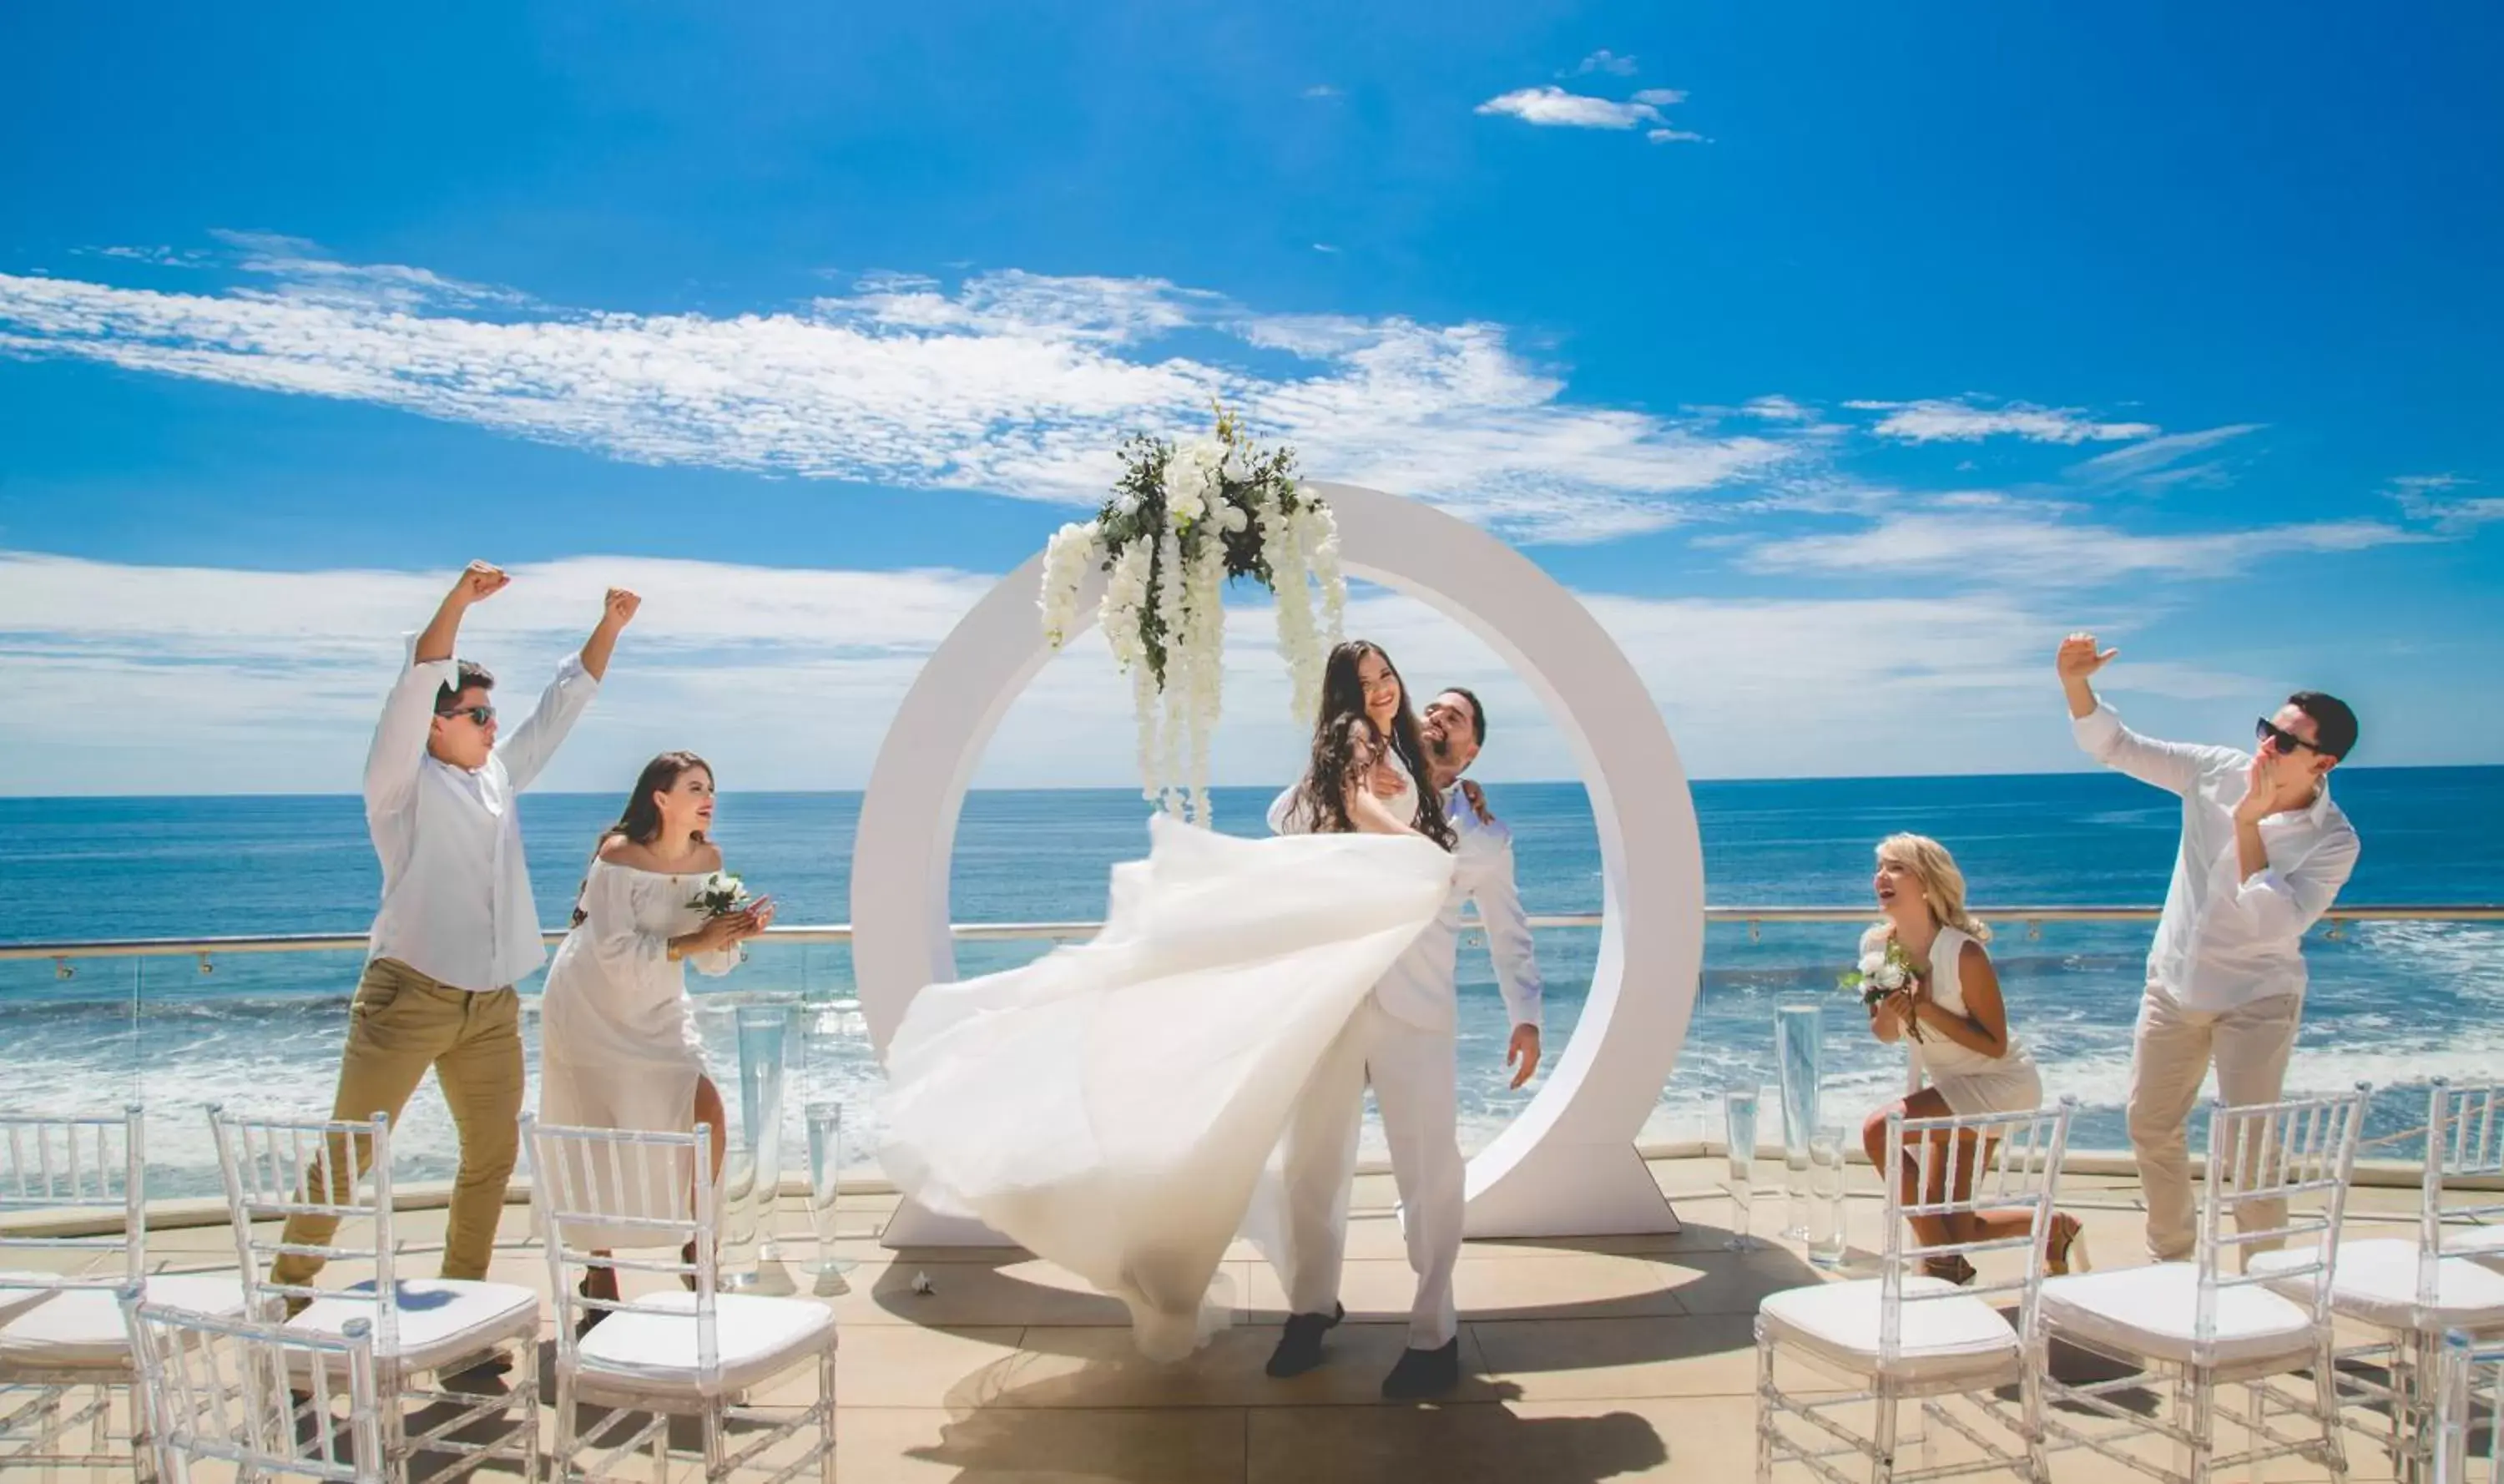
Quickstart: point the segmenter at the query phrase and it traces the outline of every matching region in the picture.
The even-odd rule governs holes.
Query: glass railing
[[[214,1194],[218,1185],[203,1108],[324,1110],[365,947],[362,937],[311,936],[0,945],[0,1105],[69,1110],[147,1104],[151,1192],[167,1197]],[[2490,1076],[2504,1063],[2504,907],[2345,908],[2316,931],[2308,950],[2312,981],[2290,1088],[2331,1090],[2364,1080],[2382,1089],[2369,1135],[2400,1133],[2418,1120],[2426,1078]],[[1726,1087],[1773,1082],[1771,1022],[1776,1005],[1809,999],[1826,1006],[1826,1122],[1849,1124],[1902,1089],[1903,1053],[1871,1038],[1857,1001],[1833,987],[1870,915],[1859,908],[1727,908],[1709,911],[1702,984],[1677,1067],[1645,1132],[1666,1147],[1719,1138],[1718,1097]],[[1987,913],[2012,1029],[2041,1067],[2048,1093],[2078,1095],[2085,1113],[2074,1146],[2121,1150],[2131,1040],[2154,909],[2068,907]],[[711,1065],[736,1110],[735,1009],[763,1000],[788,1004],[794,1017],[784,1147],[799,1171],[801,1107],[820,1098],[846,1103],[850,1165],[873,1168],[883,1081],[854,999],[848,927],[776,927],[725,980],[688,975]],[[1501,1059],[1509,1026],[1484,948],[1472,933],[1462,950],[1460,1061],[1464,1146],[1480,1147],[1538,1091],[1509,1089]],[[1598,948],[1597,915],[1534,917],[1547,994],[1547,1055],[1552,1068],[1579,1018]],[[959,924],[956,959],[964,977],[1007,969],[1095,930],[1092,922]],[[398,1143],[417,1178],[449,1178],[457,1142],[442,1101],[428,1086],[408,1105]],[[538,1018],[523,1023],[536,1102]],[[535,1007],[537,977],[519,986]]]

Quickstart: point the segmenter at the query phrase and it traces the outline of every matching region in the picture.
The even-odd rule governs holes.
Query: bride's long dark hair
[[[670,791],[688,771],[702,770],[710,777],[713,776],[709,763],[691,751],[674,750],[657,755],[643,768],[617,822],[602,832],[594,856],[613,839],[622,838],[636,845],[655,844],[662,824],[656,795]],[[587,916],[581,903],[588,878],[579,885],[571,923],[579,926]],[[707,842],[701,829],[692,837],[699,845]]]
[[[1333,650],[1326,665],[1309,763],[1292,808],[1324,832],[1354,832],[1344,800],[1351,773],[1384,740],[1407,767],[1415,785],[1417,804],[1416,830],[1448,850],[1454,847],[1455,835],[1443,811],[1440,796],[1433,788],[1420,730],[1395,663],[1378,645],[1360,639],[1341,642]],[[1401,703],[1393,718],[1389,739],[1380,739],[1368,714],[1359,666],[1369,653],[1379,658],[1401,687]]]

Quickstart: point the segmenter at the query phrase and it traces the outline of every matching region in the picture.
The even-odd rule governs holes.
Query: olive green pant
[[[477,1279],[485,1276],[516,1156],[524,1085],[524,1054],[519,1033],[518,996],[511,987],[478,993],[443,984],[394,959],[376,959],[367,964],[356,993],[331,1119],[361,1122],[385,1113],[395,1123],[430,1067],[435,1074],[459,1133],[460,1156],[440,1273],[445,1278]],[[328,1245],[337,1228],[335,1217],[300,1215],[289,1219],[283,1239],[290,1244]],[[290,1254],[273,1262],[273,1282],[305,1285],[323,1266],[321,1258]],[[353,1165],[337,1151],[333,1169],[363,1168],[369,1155],[360,1148]]]

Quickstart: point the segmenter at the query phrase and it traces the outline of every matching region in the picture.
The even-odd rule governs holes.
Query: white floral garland
[[[1119,668],[1131,678],[1143,795],[1169,812],[1207,824],[1211,740],[1222,713],[1225,625],[1223,590],[1230,575],[1263,580],[1276,596],[1278,650],[1290,670],[1292,715],[1307,722],[1317,708],[1328,652],[1340,638],[1346,598],[1336,523],[1327,505],[1294,479],[1292,450],[1261,453],[1221,409],[1215,434],[1173,446],[1137,438],[1125,450],[1126,477],[1095,520],[1064,525],[1047,545],[1039,605],[1046,641],[1058,651],[1078,626],[1078,593],[1091,567],[1108,573],[1097,615]],[[1318,618],[1311,590],[1321,589]]]

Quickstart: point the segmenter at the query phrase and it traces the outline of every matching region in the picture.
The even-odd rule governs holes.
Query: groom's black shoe
[[[1289,1316],[1280,1340],[1265,1367],[1268,1375],[1281,1379],[1300,1375],[1319,1365],[1323,1362],[1322,1339],[1326,1331],[1339,1324],[1345,1315],[1343,1305],[1336,1305],[1333,1314],[1298,1314]]]
[[[1435,1349],[1408,1348],[1382,1383],[1381,1392],[1386,1398],[1396,1400],[1415,1400],[1442,1395],[1456,1388],[1460,1378],[1457,1337]]]

